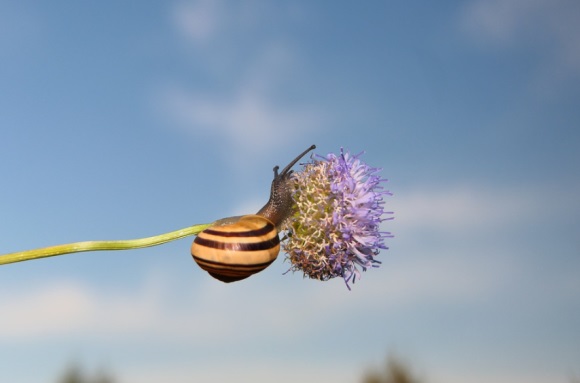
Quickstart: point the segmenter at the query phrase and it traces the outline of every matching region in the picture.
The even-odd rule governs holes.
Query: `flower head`
[[[305,165],[302,171],[295,173],[293,180],[294,213],[287,221],[284,228],[288,231],[288,238],[282,245],[292,266],[290,270],[303,271],[305,276],[323,281],[339,276],[343,278],[348,288],[351,278],[353,283],[360,275],[359,266],[364,271],[370,267],[377,267],[380,262],[375,259],[381,249],[388,249],[384,244],[384,238],[392,236],[387,232],[381,232],[379,226],[389,212],[385,212],[383,196],[391,193],[382,189],[381,183],[386,181],[377,174],[380,169],[370,167],[359,159],[360,155],[352,155],[342,150],[340,155],[330,154],[325,157],[316,157],[312,162]]]

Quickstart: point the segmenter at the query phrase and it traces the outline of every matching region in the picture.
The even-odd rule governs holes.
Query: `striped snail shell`
[[[221,226],[214,226],[203,231],[195,239],[191,249],[193,257],[199,266],[215,278],[225,282],[230,282],[243,279],[266,268],[276,259],[280,249],[280,243],[276,227],[270,220],[258,215],[241,216],[237,222]]]
[[[280,243],[278,232],[284,221],[292,213],[292,194],[290,183],[293,165],[311,150],[316,149],[314,144],[297,157],[278,174],[278,166],[274,167],[274,179],[272,183],[269,201],[257,214],[238,217],[231,217],[218,220],[215,224],[198,234],[191,247],[191,253],[196,263],[213,277],[227,283],[244,279],[266,268],[276,259],[280,250]]]

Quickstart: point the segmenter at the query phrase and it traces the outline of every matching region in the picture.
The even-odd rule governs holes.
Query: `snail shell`
[[[218,226],[213,226],[201,232],[195,239],[190,250],[194,259],[201,268],[205,270],[213,277],[224,282],[231,282],[243,279],[266,268],[276,259],[280,249],[280,243],[276,226],[269,219],[256,215],[247,215],[241,217],[235,222]]]
[[[308,152],[316,148],[314,144],[298,156],[278,174],[278,166],[274,167],[274,179],[272,183],[270,197],[268,201],[256,215],[247,215],[240,217],[231,217],[219,220],[212,226],[199,233],[192,244],[191,253],[196,263],[213,277],[224,282],[231,282],[244,279],[266,268],[275,260],[280,250],[280,241],[277,233],[283,223],[292,212],[293,203],[290,182],[293,165]]]

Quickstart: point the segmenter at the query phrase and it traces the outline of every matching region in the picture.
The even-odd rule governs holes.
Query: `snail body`
[[[244,279],[251,275],[263,270],[275,260],[280,250],[280,242],[278,233],[284,221],[292,212],[292,194],[290,186],[292,167],[296,162],[316,146],[313,145],[297,157],[278,174],[278,166],[274,167],[274,179],[272,183],[270,197],[266,205],[256,213],[239,217],[231,217],[219,220],[212,226],[199,233],[192,244],[191,253],[196,263],[213,277],[227,283]]]

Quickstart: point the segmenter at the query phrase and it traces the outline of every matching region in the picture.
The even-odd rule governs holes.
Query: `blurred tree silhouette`
[[[115,383],[115,381],[107,372],[103,371],[98,372],[95,377],[91,378],[86,377],[83,373],[81,369],[78,364],[73,364],[67,369],[63,375],[57,382],[60,383]]]
[[[64,374],[61,379],[59,379],[58,383],[79,383],[84,382],[84,377],[83,379],[82,373],[77,365],[72,365]]]
[[[385,370],[381,372],[376,370],[370,372],[365,375],[362,382],[365,383],[420,383],[420,380],[414,377],[407,365],[395,357],[389,357],[386,364]]]

